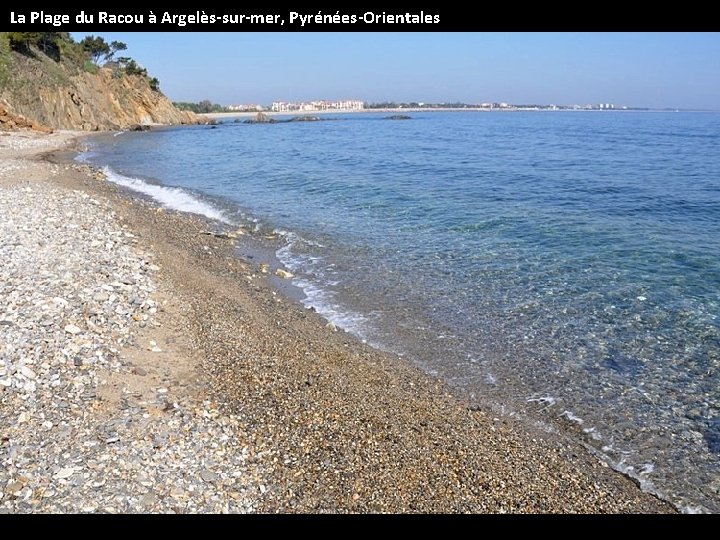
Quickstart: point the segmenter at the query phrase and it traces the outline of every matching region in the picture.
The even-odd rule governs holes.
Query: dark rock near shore
[[[129,127],[129,131],[142,132],[151,130],[149,125],[142,124],[139,124]]]
[[[305,115],[301,116],[298,116],[294,117],[289,120],[291,122],[312,122],[321,121],[323,120],[319,117],[314,115]]]
[[[314,115],[302,115],[293,117],[289,119],[281,119],[279,120],[271,117],[261,112],[253,118],[242,121],[243,123],[250,124],[288,123],[295,122],[320,122],[330,120]],[[236,122],[240,122],[239,118]]]
[[[276,123],[277,121],[266,114],[261,112],[259,112],[254,118],[245,120],[244,123],[251,124],[263,124]]]

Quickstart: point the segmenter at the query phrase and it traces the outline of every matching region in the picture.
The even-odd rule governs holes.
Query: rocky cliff
[[[68,129],[89,131],[123,129],[140,124],[183,124],[204,122],[192,113],[178,110],[160,91],[152,88],[147,76],[128,74],[117,69],[88,66],[80,67],[75,63],[51,58],[39,52],[32,54],[21,54],[7,49],[0,52],[0,107],[8,117],[22,117],[34,126],[46,126],[56,129]]]

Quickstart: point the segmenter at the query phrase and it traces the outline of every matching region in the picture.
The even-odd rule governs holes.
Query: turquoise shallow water
[[[475,399],[495,407],[499,414],[520,414],[550,429],[561,429],[584,441],[613,464],[686,510],[720,510],[720,113],[462,113],[414,113],[410,121],[389,121],[379,114],[342,115],[326,122],[253,125],[235,123],[122,134],[97,139],[83,159],[106,167],[111,179],[156,198],[171,207],[202,213],[230,223],[255,222],[258,229],[282,231],[286,244],[277,255],[294,272],[311,305],[342,326],[374,344],[405,355]]]

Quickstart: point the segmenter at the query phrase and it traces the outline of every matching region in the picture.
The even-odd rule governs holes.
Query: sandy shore
[[[45,345],[44,354],[27,363],[28,355],[8,354],[6,326],[0,326],[0,368],[12,385],[0,388],[0,509],[5,511],[344,512],[673,512],[672,508],[600,462],[579,445],[466,404],[439,382],[400,358],[374,350],[341,331],[333,331],[321,317],[279,294],[260,270],[260,260],[244,261],[236,255],[245,238],[208,235],[218,225],[192,215],[169,212],[104,180],[96,171],[73,163],[71,151],[49,151],[71,139],[71,134],[47,136],[15,134],[0,137],[0,199],[7,202],[3,210],[30,216],[39,189],[47,207],[32,225],[48,233],[59,224],[46,221],[58,212],[76,233],[98,222],[106,229],[70,236],[70,245],[54,245],[64,234],[51,234],[44,264],[52,264],[55,247],[68,265],[91,271],[77,283],[65,278],[63,296],[70,304],[56,317],[39,312],[37,305],[24,307],[10,324]],[[25,244],[39,241],[32,230],[26,238],[8,231],[0,245],[13,259]],[[16,288],[47,281],[35,264],[16,267]],[[96,360],[77,363],[61,351],[83,336]],[[93,242],[102,231],[118,240],[124,256],[109,259]],[[108,329],[99,324],[98,311],[121,321]],[[34,370],[34,390],[28,390],[25,366]],[[104,292],[116,295],[117,306],[109,310]],[[32,137],[16,147],[9,143],[22,136]],[[65,330],[70,323],[79,326],[77,335]],[[18,416],[22,406],[29,408],[21,423]],[[91,333],[87,320],[100,327]],[[51,305],[56,291],[46,292]],[[82,374],[81,387],[72,382]]]

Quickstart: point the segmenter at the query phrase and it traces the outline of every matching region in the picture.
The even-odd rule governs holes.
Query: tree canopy
[[[110,54],[110,47],[103,37],[91,35],[86,37],[80,41],[80,45],[87,51],[96,65],[99,65],[100,60],[107,55]]]
[[[203,100],[197,103],[189,102],[173,102],[173,105],[180,110],[186,110],[198,113],[223,112],[228,112],[228,108],[222,105],[207,100]]]
[[[35,46],[44,53],[52,57],[56,60],[59,60],[59,42],[64,39],[69,39],[68,33],[54,32],[8,32],[9,43],[11,48],[19,52],[27,54],[31,53],[30,45]]]
[[[100,65],[101,60],[106,63],[111,61],[116,53],[127,49],[127,45],[125,43],[117,41],[112,41],[109,45],[103,37],[91,35],[86,37],[79,43],[90,55],[93,61],[96,65]]]

